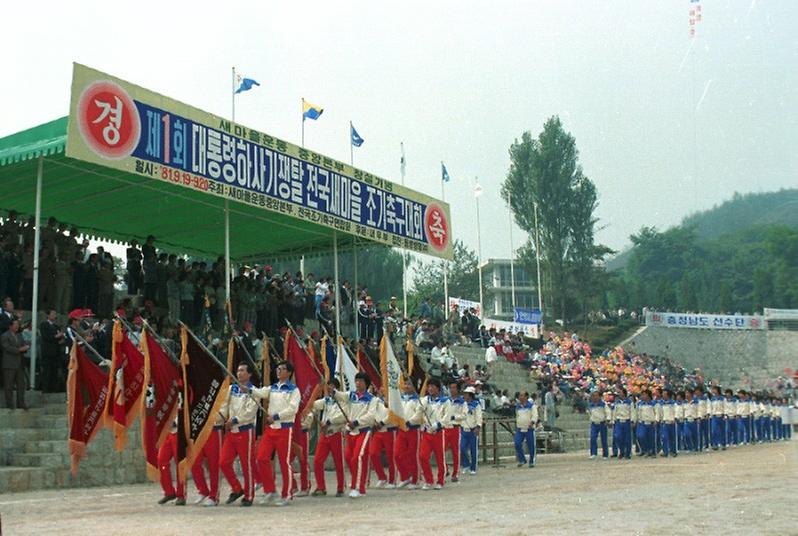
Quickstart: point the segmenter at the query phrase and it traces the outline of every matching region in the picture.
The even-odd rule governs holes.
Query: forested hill
[[[783,189],[775,192],[741,194],[737,193],[730,199],[710,209],[693,214],[684,218],[679,227],[693,227],[696,238],[700,241],[712,240],[724,235],[751,228],[775,224],[798,228],[798,189]],[[616,271],[626,267],[632,254],[633,248],[621,253],[608,261],[606,266],[609,271]]]

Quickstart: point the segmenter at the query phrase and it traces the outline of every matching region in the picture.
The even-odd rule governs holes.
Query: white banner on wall
[[[495,328],[497,332],[504,328],[508,332],[516,333],[520,331],[523,332],[526,337],[535,338],[539,338],[539,330],[540,326],[537,324],[526,324],[486,318],[483,322],[487,329]]]
[[[480,303],[472,301],[454,297],[449,297],[449,306],[448,310],[450,311],[456,306],[461,317],[465,311],[465,310],[473,308],[476,312],[477,317],[481,318],[481,312]]]
[[[658,312],[647,312],[646,317],[646,326],[682,328],[741,330],[757,330],[766,328],[762,316],[739,315],[694,314],[688,313]]]

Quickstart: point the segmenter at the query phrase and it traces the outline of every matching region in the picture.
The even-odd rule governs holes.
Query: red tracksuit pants
[[[442,485],[444,484],[445,472],[444,444],[445,438],[444,432],[439,432],[431,433],[422,431],[419,450],[419,460],[424,478],[427,484],[432,485],[435,483]],[[434,454],[437,467],[437,481],[433,481],[431,465],[431,455]]]
[[[271,460],[272,454],[276,451],[282,478],[281,497],[288,500],[291,496],[291,485],[293,478],[290,461],[290,450],[293,432],[293,428],[275,428],[267,427],[261,439],[257,453],[257,461],[259,465],[264,493],[272,493],[276,492],[275,481]]]
[[[177,464],[177,433],[169,433],[161,445],[158,452],[157,461],[160,473],[160,482],[165,496],[176,496],[185,500],[185,482],[179,479],[177,467],[175,467],[175,477],[177,488],[173,487],[171,472],[171,460],[174,459]]]
[[[354,435],[348,435],[346,439],[345,457],[351,474],[351,489],[357,490],[362,494],[366,493],[365,487],[369,471],[368,464],[368,448],[372,433],[370,430]]]
[[[307,492],[310,488],[309,471],[309,463],[308,432],[295,427],[292,439],[293,444],[291,451],[292,453],[291,460],[298,456],[300,469],[300,489]],[[292,476],[292,490],[295,491],[297,490],[296,484]],[[300,450],[295,450],[297,446]]]
[[[415,485],[418,481],[419,473],[418,452],[420,433],[419,429],[409,429],[405,431],[398,430],[395,445],[395,454],[396,462],[401,481],[409,480]]]
[[[459,426],[443,429],[445,438],[444,455],[446,450],[450,450],[452,453],[452,478],[457,479],[459,475],[460,463],[460,452],[461,430]]]
[[[210,498],[217,502],[219,501],[219,466],[220,454],[222,446],[222,426],[215,426],[203,448],[192,467],[192,474],[194,482],[199,494]],[[210,488],[205,479],[205,472],[203,466],[203,459],[207,464],[210,482]]]
[[[337,484],[336,492],[344,492],[344,486],[343,447],[343,438],[342,433],[338,432],[328,436],[320,432],[314,456],[314,472],[316,484],[316,489],[326,491],[324,464],[329,454],[332,454],[334,464],[336,472]]]
[[[385,450],[388,467],[388,482],[392,484],[396,483],[394,450],[396,430],[386,431],[375,432],[370,440],[369,449],[370,462],[377,476],[378,480],[382,481],[386,481],[386,474],[382,465],[381,454]]]
[[[219,462],[221,470],[234,493],[244,492],[244,498],[251,501],[254,496],[254,478],[255,465],[254,461],[255,445],[255,429],[251,425],[247,430],[235,432],[228,432],[224,437]],[[237,456],[239,458],[244,480],[243,489],[236,475],[233,465]]]

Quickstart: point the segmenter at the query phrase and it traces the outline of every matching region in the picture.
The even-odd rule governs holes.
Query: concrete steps
[[[86,458],[82,461],[77,476],[70,475],[71,460],[68,447],[68,423],[65,394],[45,394],[29,391],[25,397],[30,409],[26,411],[0,408],[0,493],[28,491],[46,488],[58,488],[137,483],[144,482],[146,478],[143,452],[140,444],[138,423],[134,424],[129,433],[128,446],[121,454],[113,450],[113,439],[108,430],[101,430],[89,445]]]

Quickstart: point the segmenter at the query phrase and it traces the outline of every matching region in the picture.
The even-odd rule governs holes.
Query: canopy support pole
[[[333,236],[334,271],[334,281],[335,289],[333,294],[335,301],[335,318],[336,324],[335,328],[336,334],[336,346],[341,333],[340,326],[340,291],[339,274],[338,251],[338,244],[337,231],[334,229]]]
[[[36,366],[38,346],[38,317],[39,311],[38,304],[39,296],[40,252],[41,206],[41,199],[43,175],[43,156],[40,155],[38,161],[35,203],[34,253],[33,266],[33,287],[32,291],[31,344],[30,353],[31,357],[30,364],[30,389],[34,388],[36,377]]]
[[[352,298],[353,318],[355,340],[359,342],[360,338],[359,329],[359,301],[358,278],[357,242],[355,237],[353,244],[353,254],[354,276],[353,294]]]
[[[229,201],[225,198],[224,213],[225,241],[225,290],[226,302],[229,304],[231,300],[231,290],[230,286],[231,278],[230,244],[229,210]]]
[[[442,262],[443,266],[443,273],[444,295],[444,321],[448,322],[449,317],[450,313],[449,297],[448,282],[448,260],[444,259]],[[445,202],[445,182],[441,179],[441,190],[442,194],[441,200]],[[443,162],[440,163],[443,165]]]

